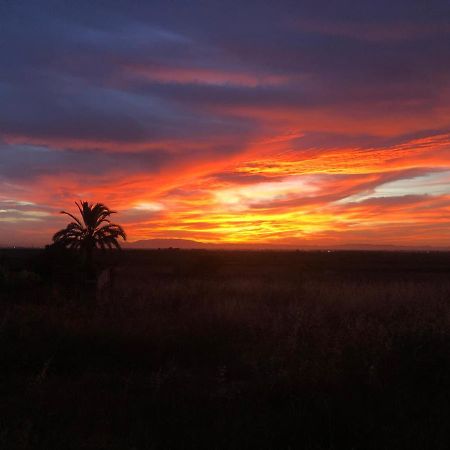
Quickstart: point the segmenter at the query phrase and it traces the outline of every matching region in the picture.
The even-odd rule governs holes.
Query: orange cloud
[[[2,200],[14,195],[17,200],[32,202],[36,205],[48,205],[49,209],[44,215],[31,217],[47,226],[38,232],[41,239],[47,232],[48,240],[55,227],[62,222],[56,212],[78,198],[100,199],[121,213],[116,220],[124,222],[131,240],[151,238],[186,238],[209,242],[232,242],[281,243],[329,245],[339,243],[377,242],[381,243],[443,245],[450,240],[450,174],[450,136],[446,134],[430,136],[387,147],[295,150],[302,137],[302,133],[284,133],[278,136],[268,136],[253,142],[234,155],[207,159],[203,157],[182,159],[168,168],[152,174],[122,174],[120,168],[103,176],[80,177],[66,173],[42,176],[35,182],[21,185],[22,191],[6,192]],[[9,221],[20,227],[22,219],[32,216],[18,216]],[[411,186],[417,186],[418,192],[410,193]]]

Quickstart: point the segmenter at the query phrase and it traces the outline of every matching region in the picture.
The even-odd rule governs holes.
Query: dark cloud
[[[315,132],[308,132],[292,141],[292,145],[295,150],[328,150],[332,148],[388,148],[407,143],[420,138],[428,138],[443,134],[446,130],[421,130],[421,131],[390,137],[365,134],[360,134],[323,132],[319,131]]]
[[[233,184],[251,184],[269,181],[273,182],[276,181],[280,181],[284,178],[281,176],[278,177],[274,176],[266,176],[262,174],[253,174],[242,172],[231,172],[223,172],[211,174],[208,178],[216,181],[221,182]]]
[[[0,179],[29,181],[45,175],[83,175],[87,177],[95,176],[99,177],[119,173],[123,176],[135,173],[155,173],[174,160],[172,155],[162,151],[156,151],[149,153],[117,152],[111,153],[88,150],[79,151],[69,150],[53,151],[43,147],[34,146],[2,145],[0,149],[1,154],[0,167]]]
[[[52,1],[36,2],[4,2],[2,9],[4,21],[1,31],[2,66],[0,92],[5,105],[0,114],[0,132],[45,138],[54,136],[67,138],[136,141],[174,137],[226,134],[250,135],[259,129],[255,121],[233,120],[229,114],[216,112],[214,117],[204,110],[205,106],[223,107],[286,108],[334,107],[349,112],[357,105],[376,114],[416,110],[424,114],[448,99],[442,97],[442,90],[448,87],[450,41],[447,26],[450,13],[448,2],[395,2],[347,2],[344,7],[340,2],[215,2],[132,2],[115,1],[90,3],[84,2]],[[129,73],[130,68],[136,65],[151,71],[157,68],[226,71],[239,75],[258,77],[271,75],[285,78],[285,82],[275,86],[238,86],[231,81],[218,84],[149,80]],[[407,30],[401,39],[389,39],[392,30]],[[364,39],[364,32],[374,35],[380,39]]]

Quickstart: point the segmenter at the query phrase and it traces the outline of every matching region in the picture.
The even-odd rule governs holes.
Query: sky
[[[66,225],[67,217],[58,213],[63,209],[75,212],[74,200],[101,202],[118,212],[114,219],[125,227],[130,241],[145,239],[191,239],[211,243],[239,243],[328,246],[357,244],[450,247],[450,4],[447,0],[261,1],[128,1],[0,0],[0,246],[48,244],[54,232]]]

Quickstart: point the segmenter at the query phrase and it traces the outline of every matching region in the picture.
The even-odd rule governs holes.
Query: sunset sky
[[[43,245],[50,242],[54,232],[65,225],[67,218],[59,214],[60,209],[75,211],[74,200],[100,201],[119,212],[115,218],[126,229],[130,240],[170,238],[192,239],[204,242],[310,245],[390,244],[412,246],[450,246],[450,2],[405,0],[305,1],[94,1],[0,1],[0,245]]]

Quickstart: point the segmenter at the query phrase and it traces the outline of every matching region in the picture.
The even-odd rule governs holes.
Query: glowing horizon
[[[278,1],[259,8],[245,5],[238,16],[216,4],[205,9],[195,4],[191,11],[170,9],[163,2],[124,13],[120,2],[113,2],[108,10],[86,6],[77,11],[69,5],[55,9],[11,4],[6,9],[7,24],[3,32],[10,61],[0,80],[0,93],[9,107],[0,112],[0,245],[45,245],[66,220],[58,211],[74,209],[74,200],[101,202],[120,213],[114,218],[125,227],[131,241],[146,239],[189,239],[210,243],[237,243],[310,245],[363,244],[450,247],[450,63],[450,29],[439,15],[413,11],[405,0],[387,15],[382,4],[359,2],[360,6],[322,11],[320,5],[306,3],[287,14]]]

